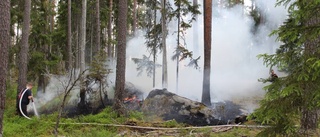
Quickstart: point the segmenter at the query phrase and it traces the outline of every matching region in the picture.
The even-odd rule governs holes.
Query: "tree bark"
[[[153,66],[154,64],[153,71],[153,87],[155,87],[156,69],[156,55],[157,57],[156,53],[157,55],[156,50],[157,52],[156,48],[157,48],[156,46],[158,42],[156,38],[155,37],[155,42],[153,46]],[[157,24],[157,9],[155,8],[154,11],[154,16],[153,25],[156,26]],[[156,8],[157,2],[154,2],[154,8],[155,6]]]
[[[108,23],[108,49],[107,47],[108,52],[107,55],[108,53],[108,57],[110,60],[113,56],[111,55],[113,55],[112,50],[113,46],[112,45],[112,17],[113,19],[112,14],[113,4],[113,0],[109,0],[109,11],[108,18],[109,16]]]
[[[312,109],[311,110],[309,104],[315,104],[319,101],[312,102],[314,101],[314,99],[311,95],[311,98],[310,95],[315,94],[311,92],[316,92],[317,89],[311,88],[313,87],[317,87],[318,83],[314,83],[313,81],[310,81],[305,85],[303,97],[303,102],[306,102],[301,111],[300,124],[300,131],[306,135],[307,136],[311,136],[312,132],[316,131],[318,127],[319,111],[319,107],[312,107]],[[319,34],[313,34],[317,36],[318,37],[308,39],[304,44],[304,50],[305,48],[304,56],[309,59],[310,58],[319,58],[319,55],[320,56],[318,52],[316,52],[319,48],[320,39]],[[303,23],[302,19],[302,24],[306,27],[314,27],[319,25],[320,23],[320,18],[317,14],[316,16],[312,16],[311,18],[307,18]],[[301,5],[301,9],[306,8],[307,1],[305,0],[305,3],[301,3],[304,5]],[[310,30],[307,29],[304,33],[306,34],[304,35],[311,35],[309,34],[308,34]],[[314,12],[319,14],[319,11]]]
[[[164,88],[168,88],[168,80],[167,63],[167,58],[166,41],[166,35],[167,37],[166,31],[167,33],[166,26],[166,5],[165,7],[166,0],[161,0],[161,5],[162,9],[161,13],[162,19],[162,48],[163,52],[162,73],[162,87]]]
[[[203,82],[202,100],[202,104],[203,103],[208,106],[211,106],[210,87],[210,82],[211,64],[211,44],[212,18],[212,0],[204,0],[204,41],[204,63]]]
[[[127,22],[127,0],[119,0],[119,10],[117,26],[118,30],[117,41],[118,41],[117,48],[117,56],[116,75],[116,82],[115,99],[115,103],[113,107],[116,112],[120,115],[126,114],[125,113],[125,112],[123,104],[123,96],[125,84],[125,78],[126,58],[126,42]]]
[[[100,1],[98,0],[96,0],[96,48],[94,52],[94,56],[95,55],[99,52],[101,47],[99,46],[101,46],[100,43],[101,45],[100,39],[101,35],[100,37],[101,32],[100,21]]]
[[[21,45],[19,55],[19,64],[18,62],[19,71],[18,84],[17,95],[18,95],[20,90],[21,90],[26,86],[27,80],[27,67],[28,61],[29,43],[30,25],[30,20],[31,4],[31,0],[25,0],[24,9],[23,21],[22,36]],[[16,104],[18,104],[18,97],[16,100]],[[17,111],[19,111],[18,108]]]
[[[0,59],[1,57],[0,64],[0,137],[4,136],[3,135],[3,116],[5,108],[6,92],[6,87],[7,69],[8,61],[9,55],[8,57],[10,42],[10,16],[10,0],[2,0],[0,3]]]
[[[71,13],[72,15],[71,10],[71,0],[68,0],[68,16],[67,14],[68,18],[67,20],[68,24],[67,37],[67,51],[68,59],[67,64],[68,62],[67,66],[68,68],[66,69],[70,72],[72,69],[72,55],[73,57],[72,50],[72,33],[71,18],[72,20],[71,16],[72,18]]]
[[[179,5],[177,6],[178,10],[177,8],[178,13],[177,17],[178,21],[177,37],[177,45],[176,49],[177,49],[176,51],[178,55],[177,54],[176,61],[176,94],[178,94],[179,86],[179,62],[180,50],[178,50],[180,46],[180,24],[181,20],[180,15],[180,6],[181,8],[180,4],[182,3],[178,3]]]
[[[82,5],[80,27],[80,41],[79,45],[80,49],[80,73],[81,73],[85,71],[85,56],[86,38],[86,16],[87,0],[82,0]],[[85,97],[86,91],[84,85],[85,85],[84,82],[85,75],[84,74],[80,80],[81,85],[80,86],[80,108],[83,108],[85,105]]]
[[[79,32],[80,28],[79,30],[79,25],[76,25],[76,29],[75,36],[76,34],[75,39],[75,48],[77,52],[75,54],[75,63],[74,64],[76,69],[80,69],[80,60],[79,62],[80,58],[80,54],[79,49],[80,51],[79,42]]]
[[[198,36],[199,32],[198,34],[199,26],[198,21],[198,17],[196,14],[195,19],[196,17],[196,21],[193,22],[193,27],[192,25],[193,29],[193,52],[195,56],[198,56],[199,54],[199,47],[198,49],[199,45],[198,46],[199,42],[199,38]],[[198,0],[193,0],[193,5],[196,6],[198,5]]]
[[[133,16],[133,23],[132,28],[133,34],[134,36],[136,31],[137,25],[137,0],[132,0],[134,1],[133,4],[133,14],[132,12]]]
[[[54,25],[55,21],[54,17],[55,17],[53,13],[55,12],[56,4],[56,0],[51,0],[51,7],[52,5],[51,12],[52,12],[50,16],[50,33],[52,33],[54,29]],[[52,51],[52,44],[49,44],[49,53],[53,52]],[[50,38],[51,40],[51,37]]]
[[[301,123],[301,132],[305,135],[309,135],[313,134],[312,132],[316,131],[316,130],[318,127],[318,110],[316,109],[310,110],[307,108],[302,108],[302,113],[300,121]]]

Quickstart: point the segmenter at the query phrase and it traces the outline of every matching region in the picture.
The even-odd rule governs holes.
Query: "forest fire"
[[[136,95],[132,95],[130,96],[129,96],[123,99],[123,101],[127,109],[134,110],[139,110],[143,102],[141,99],[139,99]]]
[[[137,101],[137,99],[136,95],[131,96],[133,97],[127,97],[124,99],[124,103],[128,102]]]

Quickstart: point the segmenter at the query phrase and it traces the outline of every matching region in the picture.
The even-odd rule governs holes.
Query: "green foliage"
[[[214,133],[210,134],[210,137],[246,137],[244,136],[252,137],[257,135],[257,132],[261,131],[259,129],[255,129],[239,128],[231,128],[233,129],[226,131],[228,132],[222,132]],[[211,132],[209,131],[213,129],[206,129],[202,132],[207,133],[205,132],[209,133]],[[266,135],[265,137],[267,137]],[[274,135],[273,137],[275,137]]]
[[[103,110],[103,111],[98,114],[92,114],[84,116],[80,116],[75,122],[87,122],[96,123],[113,124],[120,124],[125,122],[125,118],[123,117],[119,117],[115,111],[113,111],[111,107],[108,107]]]
[[[132,119],[140,120],[144,120],[144,114],[142,112],[136,111],[130,111],[129,114],[129,118]]]
[[[198,15],[201,14],[199,10],[199,5],[195,5],[190,2],[187,0],[176,0],[173,4],[177,7],[174,11],[172,7],[169,8],[169,20],[176,19],[178,20],[178,31],[175,33],[178,33],[178,37],[177,40],[178,42],[175,54],[172,57],[173,60],[177,59],[180,61],[185,59],[189,57],[192,62],[198,61],[193,59],[192,52],[189,51],[186,47],[187,43],[185,41],[185,34],[186,30],[192,27],[191,25],[194,20],[195,22],[197,14]],[[186,18],[187,14],[188,15],[192,16],[190,18]],[[196,65],[198,63],[193,63],[193,65]],[[198,68],[198,66],[194,67],[197,68]],[[181,38],[181,42],[180,40]]]
[[[90,69],[89,70],[90,74],[87,76],[94,79],[94,80],[101,81],[106,78],[108,74],[112,73],[111,70],[112,69],[108,69],[108,65],[106,64],[107,62],[107,57],[105,53],[103,52],[105,51],[100,51],[94,58],[90,65]]]
[[[198,62],[200,58],[200,56],[195,59],[194,60],[192,51],[190,51],[186,48],[182,46],[178,46],[180,47],[176,48],[176,52],[175,53],[171,58],[173,60],[177,59],[178,57],[180,62],[181,61],[184,60],[188,58],[190,59],[190,61],[187,66],[189,67],[193,67],[192,66],[196,69],[199,69],[200,68],[198,64]]]
[[[38,77],[36,76],[43,75],[47,71],[54,70],[50,72],[57,73],[59,73],[57,69],[58,66],[61,59],[60,57],[53,54],[47,54],[43,52],[38,51],[34,51],[30,53],[31,59],[29,60],[28,67],[29,71],[28,72],[28,78],[31,79],[35,79]],[[48,58],[51,60],[44,60],[44,58]],[[49,68],[51,69],[48,69]],[[57,71],[54,71],[55,70]]]
[[[302,114],[302,109],[307,108],[308,111],[319,109],[318,97],[320,96],[320,88],[319,84],[320,80],[319,57],[320,53],[315,46],[319,44],[319,22],[314,21],[316,18],[314,14],[314,10],[320,11],[319,2],[314,0],[306,2],[302,1],[296,1],[290,4],[288,0],[280,0],[278,4],[289,4],[289,18],[277,30],[272,33],[272,35],[277,35],[279,41],[284,43],[277,49],[276,54],[271,55],[263,54],[259,55],[258,58],[263,58],[265,65],[270,67],[277,66],[279,70],[288,73],[285,77],[280,78],[276,81],[264,88],[267,92],[264,99],[260,103],[260,108],[255,111],[250,117],[255,119],[263,124],[271,125],[271,127],[265,130],[258,135],[263,136],[288,135],[295,135],[298,129],[297,124],[303,124],[298,122]],[[316,123],[308,123],[311,124],[318,124]]]
[[[142,59],[136,58],[132,58],[132,60],[133,60],[136,65],[137,63],[137,68],[136,68],[138,72],[138,75],[141,75],[144,70],[147,72],[147,76],[150,76],[148,77],[153,76],[151,75],[156,72],[152,71],[155,69],[153,68],[157,68],[162,66],[159,64],[157,64],[152,61],[150,61],[148,57],[144,55],[143,54],[143,58]]]
[[[170,121],[166,121],[163,123],[164,127],[170,128],[174,127],[178,127],[181,125],[175,121],[177,120],[168,120]]]

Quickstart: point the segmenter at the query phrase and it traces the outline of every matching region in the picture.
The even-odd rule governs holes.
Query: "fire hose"
[[[25,112],[23,112],[22,109],[21,103],[22,105],[22,99],[24,95],[28,89],[25,89],[22,93],[20,98],[19,99],[19,110],[22,115],[26,118],[28,119],[32,119],[23,113]],[[33,98],[32,101],[31,99],[32,103],[35,115],[38,117],[38,114],[36,110],[35,104]]]

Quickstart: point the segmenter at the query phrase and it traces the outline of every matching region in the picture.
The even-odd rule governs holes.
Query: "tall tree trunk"
[[[51,5],[51,9],[50,9],[52,13],[50,13],[50,33],[52,33],[54,29],[54,21],[55,23],[54,16],[55,18],[54,14],[56,6],[56,0],[51,0],[51,4],[49,5]],[[52,51],[52,44],[49,44],[49,53],[53,52]],[[50,38],[51,40],[51,37]]]
[[[113,4],[113,0],[109,0],[109,11],[108,18],[109,16],[108,23],[108,49],[107,47],[108,53],[107,52],[109,60],[113,57],[112,54],[113,56],[112,49],[113,49],[112,42],[112,20],[113,16],[112,18]]]
[[[177,12],[178,10],[178,17],[177,15],[178,20],[178,24],[177,37],[177,48],[176,53],[177,51],[176,64],[176,93],[178,93],[179,87],[179,62],[180,50],[178,50],[180,46],[180,19],[181,21],[180,16],[180,3],[178,3]]]
[[[164,88],[168,88],[168,80],[167,63],[167,58],[166,41],[167,32],[166,27],[166,0],[161,0],[161,5],[162,9],[161,13],[162,19],[162,49],[163,54],[162,71],[162,87]]]
[[[318,126],[318,111],[317,109],[313,109],[311,110],[307,108],[302,108],[302,114],[300,119],[301,125],[301,130],[303,134],[308,135],[309,135],[313,134],[314,130],[315,132]]]
[[[72,50],[72,32],[71,28],[72,30],[71,21],[71,13],[72,15],[71,10],[71,0],[68,0],[68,12],[67,19],[68,17],[67,21],[68,23],[67,27],[68,25],[67,36],[67,50],[68,54],[67,52],[68,57],[67,66],[68,68],[66,69],[70,72],[72,69],[72,55],[73,57]]]
[[[28,62],[29,42],[30,24],[30,20],[31,4],[31,0],[25,0],[24,9],[23,21],[22,36],[21,45],[19,55],[19,65],[18,63],[19,70],[18,85],[17,94],[18,96],[19,91],[23,89],[26,85],[27,81],[27,66]],[[16,101],[17,107],[18,105],[18,99],[17,97]],[[19,111],[17,108],[17,112]]]
[[[75,48],[77,52],[75,54],[75,67],[76,69],[80,69],[80,60],[79,62],[80,58],[80,54],[79,49],[80,51],[79,42],[79,32],[80,28],[79,30],[79,25],[76,25],[76,30],[75,34],[76,32],[75,36],[76,34],[75,39]]]
[[[126,41],[127,21],[127,0],[119,0],[119,10],[117,26],[118,30],[117,41],[118,41],[117,48],[117,56],[116,75],[116,81],[115,86],[116,84],[115,97],[115,103],[113,107],[116,112],[120,115],[125,114],[125,112],[123,104],[123,96],[125,84],[125,78],[126,58]]]
[[[11,40],[10,35],[10,0],[2,0],[0,3],[0,59],[1,57],[0,64],[0,137],[4,136],[3,135],[3,116],[5,108],[6,92],[6,86],[7,70],[9,54],[9,48]]]
[[[198,56],[199,54],[199,47],[198,49],[199,45],[198,47],[199,42],[198,33],[199,35],[198,31],[199,29],[198,25],[199,27],[198,22],[198,17],[196,14],[195,19],[196,17],[196,21],[193,22],[193,27],[192,25],[193,29],[193,52],[195,56]],[[198,5],[198,0],[193,0],[193,4],[194,6]]]
[[[212,0],[204,0],[204,23],[204,64],[203,83],[202,99],[202,103],[203,103],[208,106],[211,106],[210,89],[210,82],[211,64],[211,44],[212,18]]]
[[[98,0],[96,0],[96,49],[95,47],[96,51],[95,49],[94,54],[95,56],[100,50],[101,46],[100,43],[101,45],[100,39],[101,35],[100,37],[101,32],[100,21],[100,1]]]
[[[83,73],[85,70],[85,56],[86,38],[86,16],[87,0],[82,0],[82,5],[80,25],[80,41],[79,45],[80,51],[80,73]],[[81,108],[85,107],[85,95],[86,93],[84,85],[84,80],[85,76],[81,76],[83,77],[80,79],[81,86],[80,87],[80,108]]]
[[[315,104],[319,101],[311,102],[315,100],[314,99],[313,97],[308,97],[314,93],[311,92],[316,92],[317,89],[311,88],[313,87],[317,87],[318,83],[311,83],[314,81],[310,81],[309,83],[305,85],[303,96],[303,102],[308,102],[302,109],[300,121],[301,126],[300,129],[302,133],[306,134],[306,136],[311,136],[312,133],[316,131],[318,127],[319,111],[319,107],[313,107],[311,110],[309,104]],[[309,59],[310,58],[319,58],[319,55],[320,56],[318,52],[316,52],[319,48],[320,39],[319,34],[314,34],[318,37],[311,38],[307,40],[304,44],[304,50],[305,48],[304,56]],[[313,27],[317,27],[320,23],[320,18],[317,14],[316,16],[312,16],[312,17],[305,20],[302,20],[302,24],[306,27],[312,28]],[[309,2],[306,0],[303,1],[305,2],[301,2],[301,9],[307,8],[305,4]],[[310,30],[307,29],[304,33],[306,34],[307,36]],[[319,11],[315,11],[315,13],[319,13]],[[314,84],[316,85],[311,85]]]
[[[90,34],[89,38],[90,36],[90,42],[87,48],[87,45],[86,48],[88,50],[84,50],[87,52],[85,54],[86,60],[84,61],[88,62],[89,65],[92,61],[93,57],[95,53],[92,53],[96,51],[96,46],[94,46],[95,43],[93,42],[97,39],[94,39],[95,34],[94,36],[95,31],[93,30],[95,29],[94,26],[94,21],[93,23],[92,19],[89,18],[88,20],[89,22],[88,21],[88,26],[91,26],[91,29],[88,30],[89,35]],[[94,15],[89,16],[91,15],[88,16],[92,17]]]
[[[154,44],[152,50],[153,48],[153,66],[154,64],[153,71],[153,87],[155,87],[155,83],[156,71],[156,50],[157,52],[156,48],[157,48],[156,46],[158,42],[156,38],[155,39]],[[157,9],[155,8],[154,11],[154,18],[153,22],[154,28],[157,24]],[[155,6],[156,8],[157,2],[154,2],[154,8]]]
[[[136,31],[137,25],[137,0],[132,0],[134,1],[133,6],[133,14],[132,12],[133,16],[133,25],[132,28],[133,34],[134,36]]]

